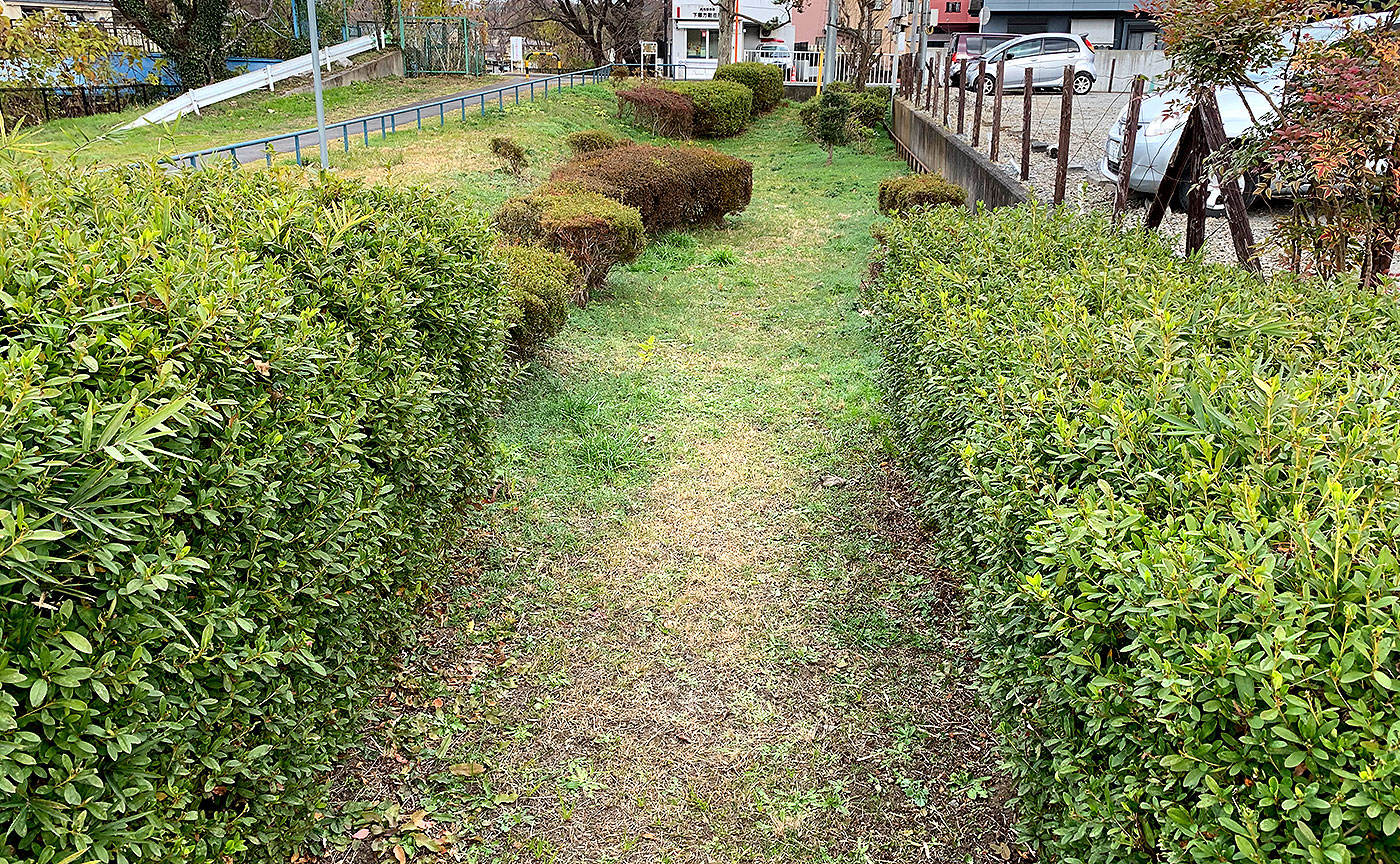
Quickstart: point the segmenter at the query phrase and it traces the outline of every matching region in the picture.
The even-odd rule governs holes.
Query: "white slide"
[[[310,53],[251,72],[188,91],[154,108],[121,128],[131,129],[150,124],[165,123],[191,112],[198,114],[201,108],[265,87],[271,91],[275,83],[287,79],[307,75],[312,72],[312,59]],[[320,52],[320,61],[323,67],[368,51],[384,48],[382,31],[322,48]]]

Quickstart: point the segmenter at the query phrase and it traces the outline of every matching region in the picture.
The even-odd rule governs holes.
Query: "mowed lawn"
[[[452,859],[486,861],[1002,861],[1014,841],[985,714],[973,703],[970,650],[960,631],[954,584],[918,552],[922,535],[883,443],[883,423],[860,292],[876,225],[875,186],[905,169],[880,137],[860,152],[840,147],[833,164],[804,134],[794,106],[783,106],[734,139],[705,143],[754,163],[754,200],[721,228],[655,238],[641,260],[616,270],[609,286],[514,383],[498,429],[503,461],[497,494],[462,539],[460,557],[417,623],[421,638],[374,710],[361,749],[338,766],[322,842],[336,861],[377,861],[446,851]],[[489,211],[506,198],[534,190],[566,156],[568,132],[594,127],[651,140],[618,120],[610,87],[581,87],[539,103],[396,136],[332,157],[334,171],[377,183],[422,184],[449,190]],[[530,166],[521,178],[506,173],[489,154],[491,137],[508,136],[529,150]]]

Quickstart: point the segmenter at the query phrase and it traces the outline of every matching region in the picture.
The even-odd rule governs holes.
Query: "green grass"
[[[315,125],[313,94],[279,95],[260,91],[243,95],[162,126],[149,126],[127,132],[118,131],[123,125],[148,111],[151,105],[113,114],[53,121],[34,128],[32,141],[55,155],[71,154],[81,162],[121,162],[142,160],[308,128]],[[492,83],[497,77],[434,76],[410,79],[386,78],[327,89],[324,98],[327,120],[333,122],[404,105],[443,97]],[[290,81],[277,85],[288,90],[304,82]]]
[[[938,570],[920,555],[920,539],[882,445],[880,406],[859,288],[873,244],[876,184],[905,169],[882,138],[865,154],[839,149],[831,166],[786,105],[715,147],[754,163],[754,200],[721,228],[655,238],[640,260],[614,271],[608,290],[580,311],[541,360],[526,369],[499,424],[501,492],[472,531],[452,585],[426,614],[422,651],[405,659],[397,701],[376,718],[360,764],[338,783],[326,825],[328,840],[346,859],[422,849],[401,816],[422,808],[460,860],[984,861],[1012,837],[1000,806],[1005,794],[970,796],[964,779],[991,777],[983,716],[968,700],[968,653]],[[540,183],[565,156],[564,134],[599,127],[649,141],[617,120],[610,88],[590,85],[535,105],[399,136],[335,157],[335,169],[376,182],[428,182],[489,208]],[[496,167],[486,149],[492,135],[509,135],[531,150],[531,167],[519,180]],[[481,764],[480,776],[444,775],[445,765]]]

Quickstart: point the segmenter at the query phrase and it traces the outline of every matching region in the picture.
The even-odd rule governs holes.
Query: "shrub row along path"
[[[723,229],[656,241],[642,260],[613,278],[613,291],[576,315],[550,355],[533,369],[503,423],[506,485],[463,550],[452,588],[429,606],[419,646],[375,709],[363,752],[339,769],[327,835],[337,861],[377,861],[443,845],[463,861],[1003,861],[1017,858],[986,719],[975,703],[969,649],[959,631],[955,588],[923,554],[906,492],[882,453],[873,355],[859,303],[878,179],[902,169],[884,144],[873,156],[843,151],[828,169],[824,151],[802,139],[794,110],[785,108],[721,147],[756,164],[753,205]]]

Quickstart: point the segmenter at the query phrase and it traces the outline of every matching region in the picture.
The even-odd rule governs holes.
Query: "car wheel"
[[[1211,217],[1224,217],[1227,213],[1223,190],[1215,178],[1210,178],[1206,190],[1206,216]],[[1248,175],[1237,178],[1236,183],[1242,194],[1246,209],[1251,207],[1260,199],[1256,191],[1258,184],[1257,178]],[[1174,208],[1183,213],[1188,212],[1190,183],[1182,183],[1177,186],[1173,202]]]
[[[991,96],[995,95],[996,83],[996,79],[989,75],[981,78],[981,88],[984,95]]]
[[[1073,79],[1073,91],[1075,95],[1084,95],[1089,93],[1093,84],[1093,78],[1088,72],[1077,72]]]

